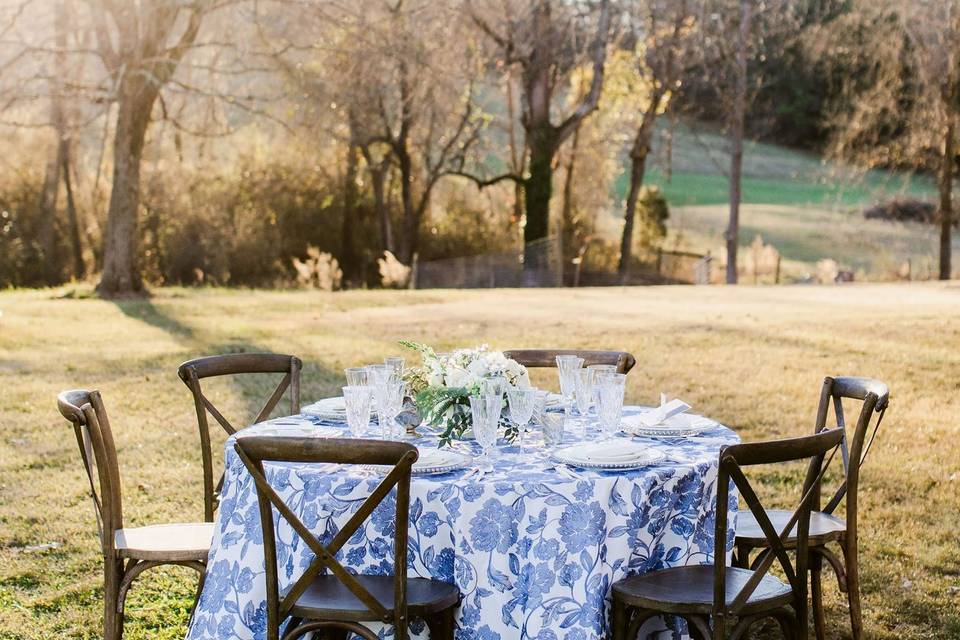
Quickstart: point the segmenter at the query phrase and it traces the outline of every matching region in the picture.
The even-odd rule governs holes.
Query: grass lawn
[[[497,347],[563,346],[625,348],[640,362],[629,378],[628,400],[651,403],[661,390],[684,397],[698,410],[735,428],[746,440],[805,434],[810,431],[822,375],[857,374],[883,378],[892,388],[891,409],[862,478],[862,553],[865,623],[868,637],[885,639],[960,638],[960,446],[957,423],[960,402],[960,283],[819,287],[670,287],[625,289],[368,292],[341,293],[160,290],[151,300],[111,302],[60,298],[61,291],[0,292],[0,611],[0,638],[91,638],[99,636],[101,569],[93,517],[72,432],[54,408],[56,392],[73,387],[100,388],[111,414],[120,455],[127,522],[132,525],[201,518],[202,510],[199,447],[191,399],[175,375],[176,364],[198,354],[266,350],[294,353],[304,358],[303,395],[305,402],[335,392],[343,368],[399,353],[398,338],[426,341],[443,349],[486,341]],[[195,583],[187,570],[146,573],[128,602],[127,638],[182,638]],[[228,417],[254,410],[269,388],[248,381],[219,388]],[[846,637],[846,608],[828,581],[828,617],[831,638]],[[798,471],[766,473],[763,486],[772,495],[785,500],[801,477]]]

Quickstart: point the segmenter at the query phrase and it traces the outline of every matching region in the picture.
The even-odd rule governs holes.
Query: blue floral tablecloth
[[[433,476],[414,476],[411,488],[409,574],[456,583],[464,597],[457,613],[457,640],[587,640],[607,636],[611,584],[625,576],[672,566],[712,563],[714,539],[717,463],[720,447],[739,441],[732,430],[719,426],[697,437],[673,440],[644,439],[652,447],[664,451],[668,458],[654,466],[627,472],[564,471],[544,457],[542,442],[534,432],[522,457],[517,446],[501,443],[492,471],[481,476],[468,470]],[[254,483],[233,449],[232,438],[225,443],[226,473],[205,584],[187,640],[263,639],[266,619],[263,543]],[[320,539],[333,536],[379,482],[379,477],[332,465],[273,464],[266,467],[269,482]],[[339,559],[360,574],[392,573],[393,501],[387,500],[341,550]],[[278,564],[282,586],[292,585],[314,556],[284,521],[278,527]],[[669,620],[657,622],[665,638],[679,635]],[[429,637],[421,621],[411,623],[411,637]],[[460,442],[455,447],[478,454],[475,442]],[[435,446],[436,438],[426,437],[411,442],[420,446]],[[732,548],[735,516],[728,532],[728,549]],[[321,424],[316,418],[298,417],[297,422]],[[581,439],[568,431],[565,439],[573,443]],[[735,515],[736,497],[731,497],[731,513]],[[245,433],[266,428],[256,424]],[[393,636],[388,628],[380,636]]]

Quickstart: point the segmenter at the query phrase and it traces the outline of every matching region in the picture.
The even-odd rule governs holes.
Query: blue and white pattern
[[[713,562],[717,465],[719,448],[739,441],[732,430],[719,426],[699,436],[671,441],[642,439],[668,456],[655,466],[624,472],[560,471],[545,457],[535,434],[522,457],[517,447],[502,443],[492,471],[481,476],[465,470],[439,475],[413,477],[411,489],[409,575],[433,578],[456,584],[464,597],[457,612],[458,640],[586,640],[606,636],[611,584],[624,577],[667,567]],[[226,475],[209,562],[208,575],[187,640],[264,639],[266,619],[263,543],[254,483],[233,449],[232,439],[226,443]],[[270,483],[320,540],[330,539],[376,486],[380,478],[362,471],[329,465],[275,464],[266,467]],[[339,560],[360,574],[392,573],[393,503],[388,499],[340,551]],[[278,525],[278,564],[282,588],[293,583],[313,558],[313,554],[284,521]],[[411,623],[412,637],[429,637],[421,622]],[[478,455],[475,442],[460,442],[454,446]],[[413,442],[419,446],[435,445],[436,438],[425,437]],[[727,547],[732,550],[735,517],[731,517]],[[303,423],[321,424],[317,419],[300,416]],[[736,498],[731,496],[731,516],[735,516]],[[679,632],[667,630],[666,637],[679,636]],[[393,636],[387,628],[380,637]],[[264,428],[256,424],[247,433]],[[565,440],[578,441],[569,432]]]

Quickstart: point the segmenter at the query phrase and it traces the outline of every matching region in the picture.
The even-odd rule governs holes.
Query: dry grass
[[[0,428],[0,638],[97,637],[100,617],[100,569],[93,522],[72,434],[55,410],[54,395],[61,389],[80,386],[100,388],[112,413],[121,462],[129,524],[200,518],[202,510],[196,429],[189,396],[174,374],[177,363],[194,355],[243,349],[289,351],[305,359],[304,400],[320,397],[338,387],[340,369],[397,352],[396,340],[405,337],[447,347],[485,341],[499,347],[554,345],[627,348],[639,358],[627,393],[634,402],[650,402],[661,389],[684,397],[698,409],[736,428],[746,440],[808,432],[822,375],[859,373],[887,380],[892,390],[892,405],[877,448],[865,470],[862,517],[866,628],[873,638],[960,637],[960,449],[957,425],[960,406],[960,284],[757,288],[663,288],[584,290],[308,293],[164,290],[151,300],[113,303],[89,299],[58,299],[54,291],[0,293]],[[182,638],[192,589],[191,575],[173,570],[144,578],[130,601],[126,638]],[[247,382],[219,389],[234,411],[249,409],[262,388]],[[831,637],[845,637],[846,610],[831,587],[828,600]],[[790,483],[771,475],[766,488],[785,495]],[[31,551],[30,546],[56,542],[57,548]]]

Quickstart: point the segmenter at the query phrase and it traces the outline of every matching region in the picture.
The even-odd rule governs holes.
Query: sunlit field
[[[67,289],[0,293],[0,635],[2,639],[94,638],[100,635],[102,577],[95,524],[72,431],[55,409],[56,392],[73,387],[100,388],[111,415],[120,456],[127,524],[135,525],[202,518],[200,456],[192,400],[174,373],[179,362],[201,354],[270,350],[296,354],[304,360],[303,401],[335,393],[344,367],[403,353],[396,340],[406,337],[445,348],[484,342],[500,348],[550,346],[629,349],[639,364],[629,377],[628,401],[650,404],[662,389],[737,430],[745,440],[805,434],[811,429],[821,380],[825,374],[868,374],[890,383],[892,404],[862,479],[862,555],[865,627],[869,638],[891,639],[960,638],[960,428],[960,283],[907,285],[521,290],[314,293],[160,289],[151,299],[113,302],[77,297]],[[195,585],[191,572],[173,569],[144,574],[128,602],[126,638],[182,638]],[[259,406],[269,387],[247,381],[218,388],[230,419]],[[846,638],[850,624],[834,582],[827,581],[829,637]],[[786,501],[801,478],[779,472],[762,483],[770,495]]]

